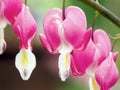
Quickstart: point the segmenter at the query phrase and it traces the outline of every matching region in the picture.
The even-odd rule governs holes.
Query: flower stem
[[[96,10],[95,15],[93,20],[92,29],[93,31],[95,29],[95,25],[97,17],[99,16],[99,12],[97,11]]]
[[[115,46],[119,39],[116,39],[113,43],[111,51],[113,51]]]
[[[62,15],[63,21],[65,18],[65,6],[66,2],[65,1],[67,0],[63,0],[62,7]]]
[[[106,8],[96,2],[92,0],[77,0],[83,2],[84,3],[92,8],[96,10],[101,14],[112,22],[117,26],[120,28],[120,18],[118,17],[113,13]]]
[[[95,11],[95,15],[93,19],[92,30],[94,31],[97,18],[99,16],[99,12],[97,11]],[[97,2],[99,4],[98,0],[96,0],[96,4]]]
[[[25,0],[25,5],[27,5],[27,0]]]

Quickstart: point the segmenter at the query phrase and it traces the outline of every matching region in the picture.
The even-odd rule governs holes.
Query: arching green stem
[[[112,51],[113,51],[116,44],[120,38],[116,39],[113,43],[111,52]]]
[[[99,12],[97,11],[96,10],[95,15],[93,20],[92,29],[93,30],[95,29],[95,25],[98,15],[99,17]]]
[[[112,22],[117,26],[120,28],[120,18],[116,16],[116,15],[106,8],[99,4],[93,0],[77,0],[83,2],[84,3],[92,8],[96,10],[102,15],[108,19]]]

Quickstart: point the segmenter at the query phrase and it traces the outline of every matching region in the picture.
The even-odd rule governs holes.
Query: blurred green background
[[[0,55],[0,90],[89,90],[87,79],[89,77],[83,76],[85,77],[75,77],[71,75],[73,77],[71,77],[65,82],[61,82],[59,76],[58,77],[58,72],[57,61],[58,55],[52,55],[50,54],[42,47],[38,37],[39,34],[38,34],[34,40],[33,45],[33,52],[36,56],[37,60],[37,65],[31,76],[31,78],[27,81],[23,81],[20,76],[19,73],[15,67],[14,62],[15,57],[16,55],[19,51],[19,41],[14,34],[14,33],[11,26],[9,25],[8,25],[5,30],[5,37],[7,44],[7,50],[2,54],[4,55]],[[44,33],[43,32],[42,23],[44,16],[47,12],[49,10],[53,8],[61,8],[62,6],[62,0],[28,0],[27,5],[29,6],[32,13],[37,22],[39,33]],[[105,30],[106,32],[112,36],[120,32],[120,28],[119,28],[116,26],[110,21],[101,15],[99,15],[97,19],[95,27],[96,29],[101,28]],[[88,24],[88,28],[91,27],[93,20],[93,18],[95,14],[95,10],[82,3],[77,0],[66,0],[66,7],[73,5],[74,6],[78,6],[83,9],[86,15]],[[99,0],[100,4],[102,4],[102,5],[110,10],[119,17],[120,17],[120,0]],[[118,82],[111,90],[120,90],[120,79]],[[114,49],[114,51],[120,51],[120,40],[119,40],[116,45]],[[117,65],[120,72],[120,53],[117,60]],[[112,38],[111,40],[112,44],[114,41]]]

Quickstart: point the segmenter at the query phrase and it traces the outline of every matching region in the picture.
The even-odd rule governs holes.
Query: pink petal
[[[14,24],[15,20],[17,16],[21,10],[22,6],[22,0],[3,0],[5,4],[4,13],[4,15],[8,20],[11,24]]]
[[[94,43],[100,48],[102,48],[104,45],[105,50],[104,51],[108,50],[106,51],[111,51],[111,45],[110,40],[107,34],[104,30],[100,29],[98,29],[94,32],[93,37],[96,37],[94,39]]]
[[[3,0],[0,0],[0,6],[1,8],[2,1]]]
[[[110,52],[108,57],[103,61],[97,69],[95,73],[95,77],[97,81],[101,88],[101,90],[107,90],[113,86],[113,84],[114,86],[117,81],[119,76],[119,73],[116,65],[113,58],[112,52]]]
[[[98,56],[100,57],[98,63],[99,64],[108,56],[110,51],[111,51],[111,43],[109,38],[107,34],[107,33],[100,29],[97,29],[93,34],[93,39],[94,43],[98,49],[99,51],[98,55],[99,54]]]
[[[84,51],[80,51],[74,50],[72,54],[73,58],[73,60],[71,62],[72,71],[74,75],[81,75],[85,74],[87,68],[93,63],[95,51],[95,47],[92,41],[90,39],[90,41],[87,46],[85,50]]]
[[[15,23],[14,24],[14,31],[16,35],[17,35],[20,40],[20,48],[24,48],[22,47],[27,48],[28,48],[29,44],[30,44],[31,47],[31,42],[34,36],[36,35],[37,31],[37,26],[35,21],[33,17],[30,12],[29,8],[27,6],[23,5],[22,10],[19,14],[17,18],[16,19]]]
[[[65,39],[75,48],[77,48],[81,46],[84,33],[85,33],[87,27],[86,18],[86,17],[83,11],[81,11],[83,10],[77,7],[71,6],[72,7],[68,7],[65,12],[65,20],[63,22],[64,31]]]
[[[3,4],[3,0],[0,0],[0,17],[4,16],[3,15],[3,11],[4,5]]]
[[[89,41],[92,35],[92,30],[90,29],[86,31],[84,35],[82,45],[79,50],[84,50],[88,44]]]
[[[39,36],[41,42],[48,52],[53,54],[56,53],[58,52],[56,51],[52,51],[52,49],[45,36],[41,34]]]
[[[62,16],[62,13],[60,9],[55,8],[51,10],[45,15],[45,17],[43,23],[44,32],[47,40],[53,50],[53,51],[57,49],[59,46],[61,42],[59,34],[60,31],[61,33],[61,27],[60,27],[62,23],[61,19],[62,20],[61,16],[62,18],[61,14]]]
[[[79,71],[79,69],[78,69],[74,59],[73,58],[71,54],[71,65],[70,63],[71,67],[72,73],[74,76],[83,75],[86,73],[84,72]]]

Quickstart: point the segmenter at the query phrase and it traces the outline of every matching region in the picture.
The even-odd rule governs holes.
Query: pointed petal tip
[[[65,71],[63,72],[59,72],[59,76],[62,82],[63,81],[64,83],[64,80],[65,82],[68,77],[69,77],[70,73],[71,72],[67,72]]]
[[[32,74],[28,74],[28,72],[25,68],[23,71],[24,72],[19,74],[21,74],[21,78],[26,81],[29,80],[29,79],[31,75]]]

